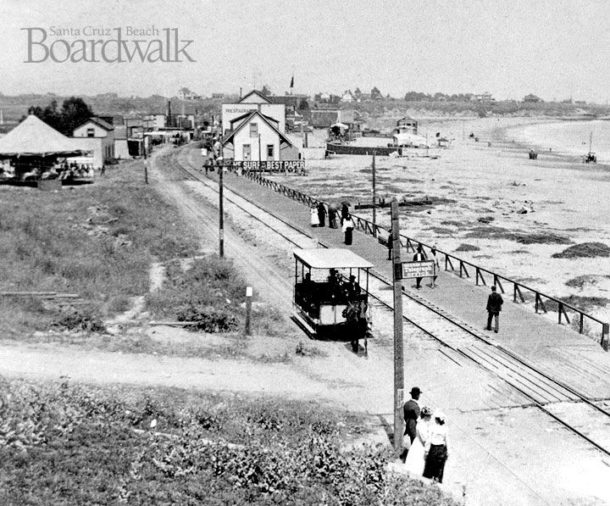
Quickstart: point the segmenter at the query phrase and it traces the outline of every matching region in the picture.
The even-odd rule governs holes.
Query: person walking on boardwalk
[[[420,244],[417,249],[417,251],[413,257],[413,261],[418,261],[416,262],[425,261],[426,259],[425,254],[424,254],[422,245]],[[421,282],[423,278],[421,277],[417,277],[416,280],[416,289],[420,289],[421,287]]]
[[[341,224],[343,224],[343,222],[347,217],[350,213],[349,212],[349,204],[347,201],[343,201],[342,203],[341,212]]]
[[[319,227],[324,227],[325,225],[325,220],[327,213],[326,208],[323,202],[319,202],[317,208]]]
[[[343,221],[342,229],[344,233],[344,243],[347,245],[351,245],[353,240],[353,230],[355,227],[353,220],[349,212],[346,217]]]
[[[316,206],[312,206],[310,209],[310,226],[315,227],[319,226],[319,221],[318,212]]]
[[[431,424],[432,410],[424,406],[421,410],[420,418],[416,426],[416,437],[412,444],[405,461],[405,470],[415,477],[421,477],[424,471],[426,458],[425,457],[426,446],[428,441]]]
[[[393,243],[393,237],[392,230],[391,226],[388,230],[387,245],[388,251],[388,255],[387,259],[392,261]]]
[[[501,310],[503,303],[503,299],[500,294],[496,292],[496,286],[492,286],[490,295],[489,295],[486,308],[488,315],[486,330],[491,331],[492,319],[495,319],[494,333],[498,333],[499,329],[499,314]]]
[[[438,277],[438,273],[440,269],[440,265],[439,260],[437,256],[437,250],[435,245],[431,249],[431,259],[434,263],[434,274],[435,274],[432,278],[432,280],[430,286],[432,288],[436,288],[436,281]]]
[[[423,477],[442,483],[443,479],[445,464],[449,456],[448,451],[446,417],[440,410],[433,415],[434,421],[430,426],[429,435],[426,446],[426,460],[423,475]]]
[[[335,204],[330,204],[328,207],[328,212],[329,228],[335,228],[335,230],[338,226],[337,221],[337,208]]]

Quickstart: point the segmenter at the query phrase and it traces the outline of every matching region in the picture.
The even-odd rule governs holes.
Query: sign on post
[[[435,270],[435,263],[432,259],[428,261],[418,261],[402,262],[402,279],[418,278],[423,277],[432,277],[436,275]]]

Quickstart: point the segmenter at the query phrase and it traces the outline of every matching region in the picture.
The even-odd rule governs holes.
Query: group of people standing
[[[355,225],[352,217],[349,211],[349,203],[343,202],[341,207],[340,214],[336,206],[332,205],[326,206],[323,202],[319,202],[311,206],[310,211],[310,225],[313,227],[324,227],[326,222],[326,217],[328,217],[328,224],[329,228],[338,228],[340,222],[344,237],[344,244],[351,245],[353,241],[353,232]]]
[[[403,410],[405,425],[405,434],[409,439],[409,448],[402,454],[405,464],[405,470],[415,477],[423,477],[442,483],[443,479],[445,464],[448,458],[447,429],[445,414],[439,410],[433,412],[430,408],[425,406],[420,409],[419,400],[422,393],[419,387],[413,387],[410,392],[412,398],[404,404]]]

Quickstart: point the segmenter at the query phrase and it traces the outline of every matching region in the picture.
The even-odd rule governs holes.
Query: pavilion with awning
[[[10,159],[11,163],[15,169],[15,176],[19,177],[23,173],[35,170],[41,173],[50,168],[56,163],[58,158],[82,155],[84,151],[75,145],[72,139],[64,135],[33,115],[29,115],[25,120],[0,139],[0,159]]]

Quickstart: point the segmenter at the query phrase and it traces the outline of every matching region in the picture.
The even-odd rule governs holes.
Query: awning
[[[348,249],[334,248],[320,249],[299,249],[294,251],[294,257],[299,260],[305,265],[314,269],[331,269],[356,268],[363,269],[372,268],[373,264]]]

